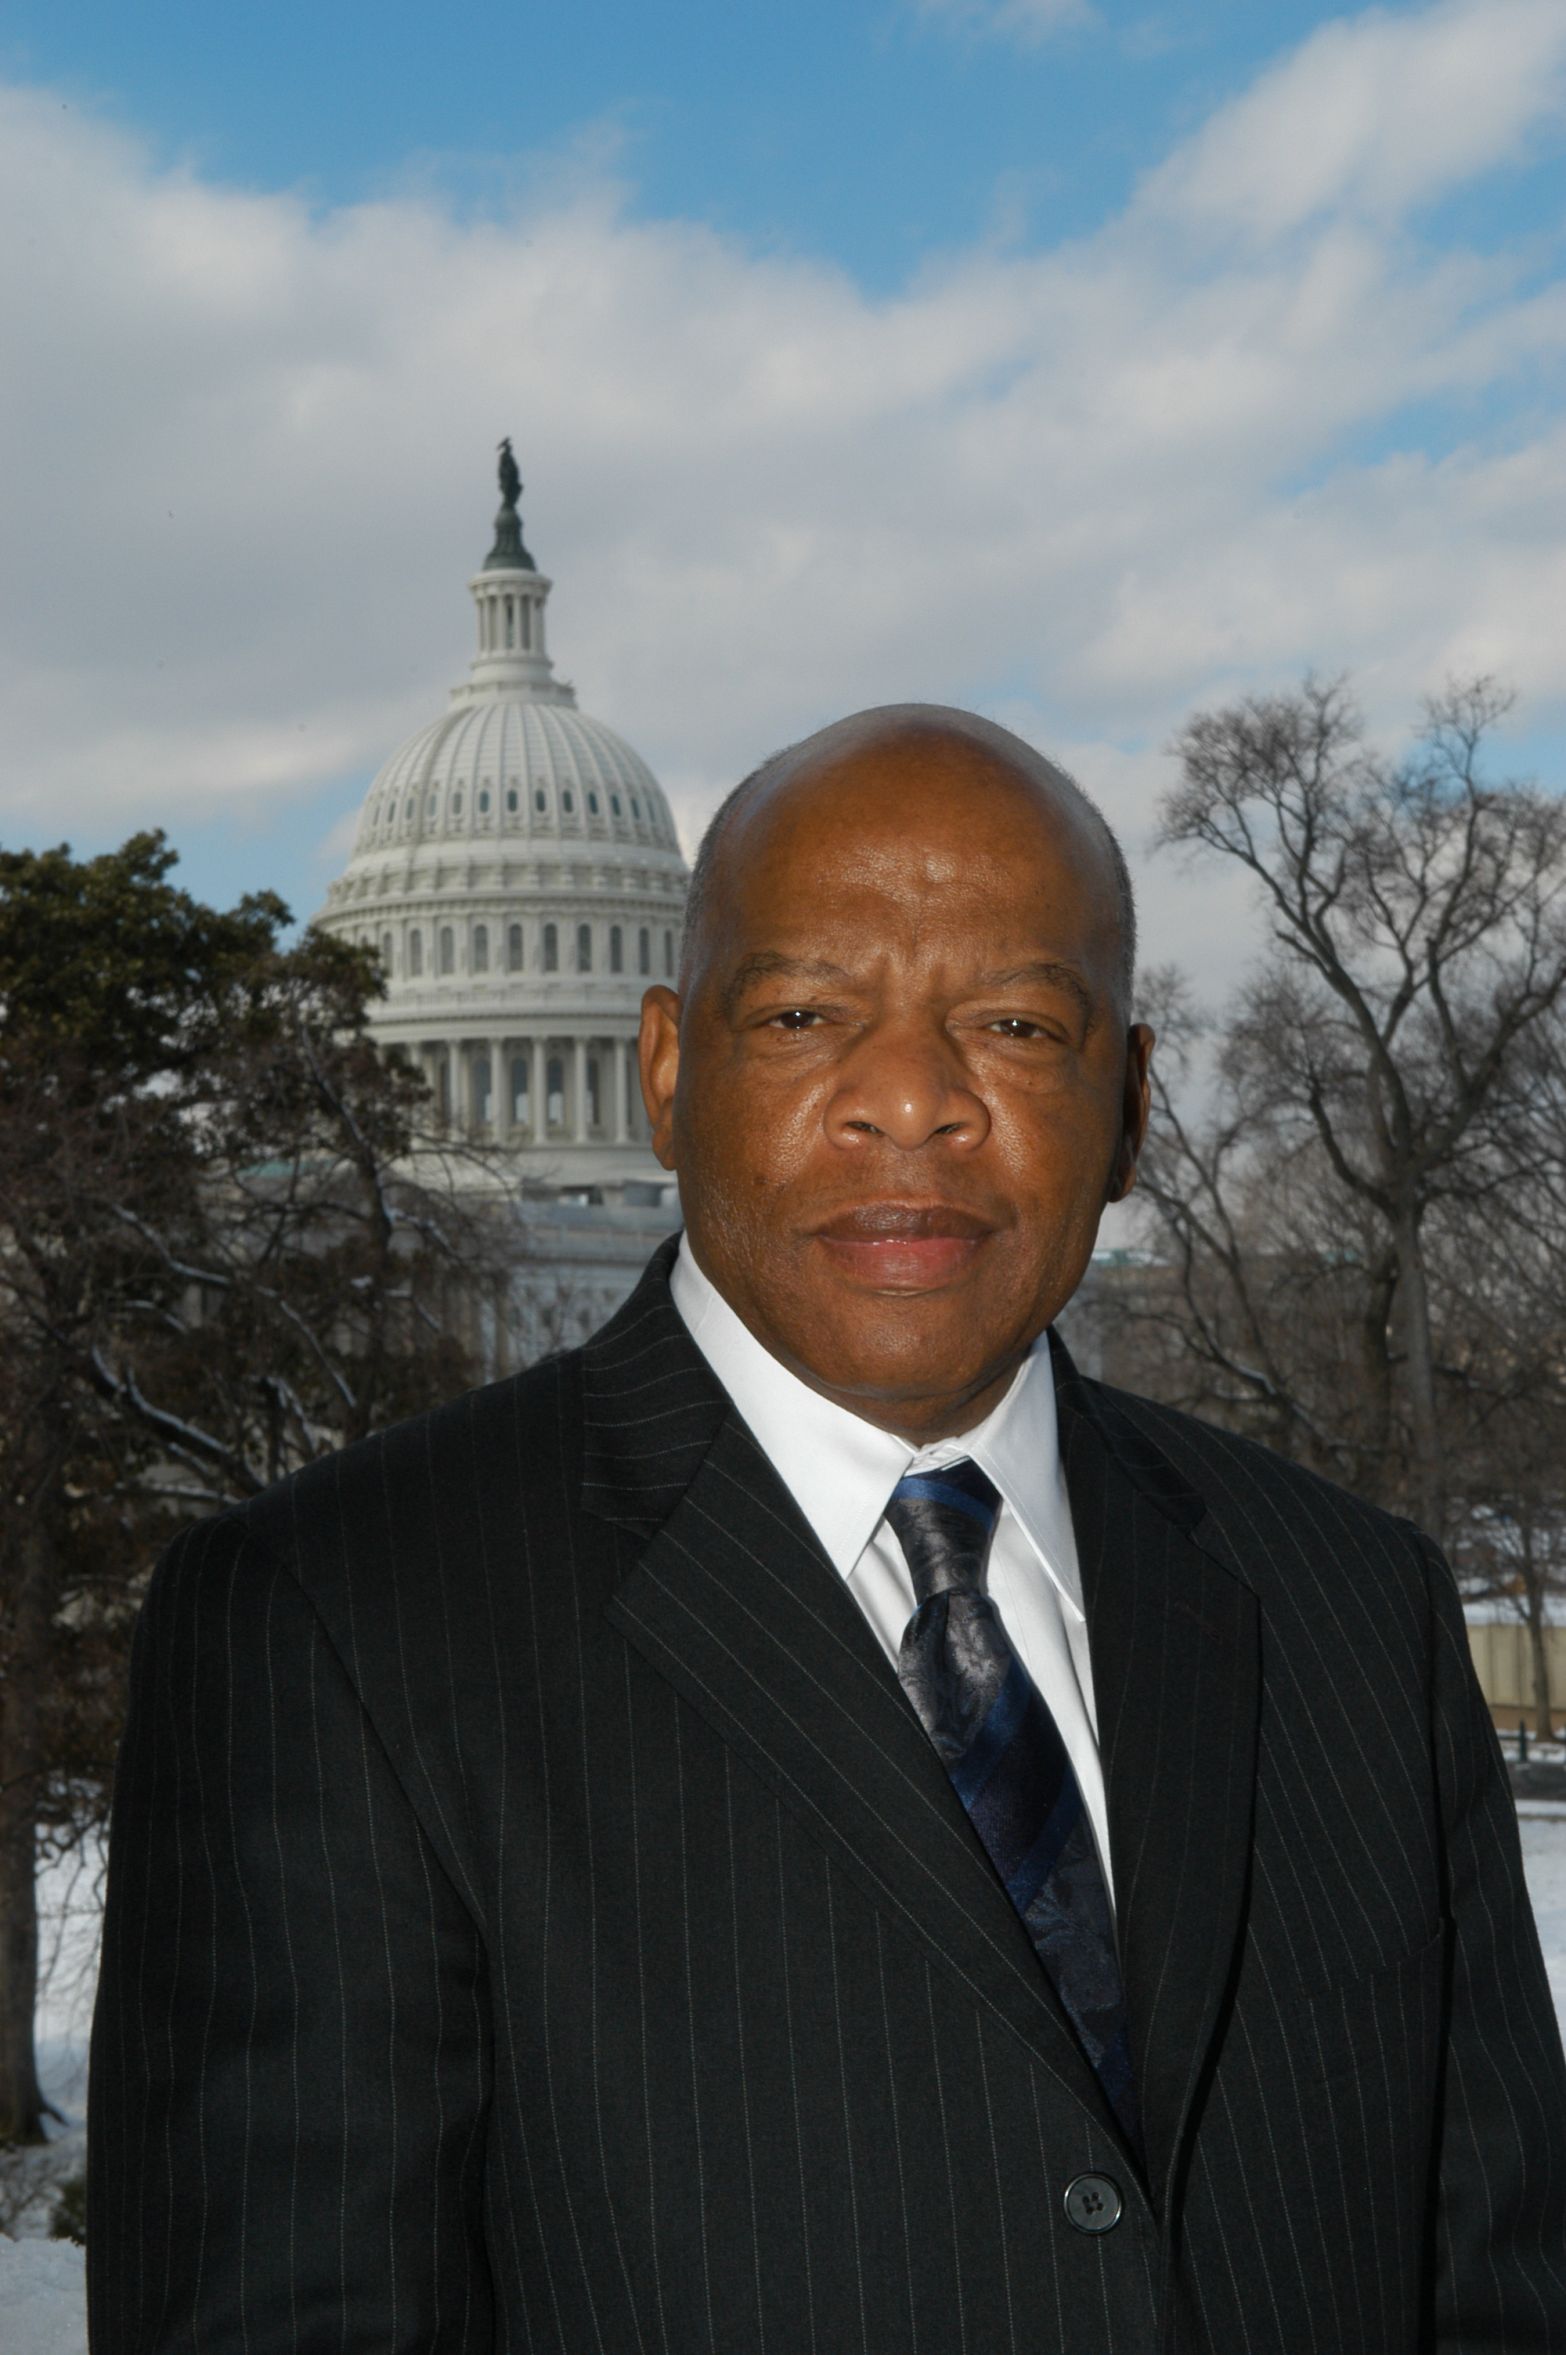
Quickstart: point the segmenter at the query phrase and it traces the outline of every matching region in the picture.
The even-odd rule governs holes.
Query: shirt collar
[[[795,1500],[842,1577],[849,1577],[884,1514],[891,1491],[912,1465],[923,1471],[971,1457],[993,1480],[1063,1600],[1080,1620],[1083,1614],[1077,1555],[1060,1461],[1053,1375],[1046,1337],[1036,1339],[1003,1398],[972,1431],[916,1449],[812,1389],[767,1350],[700,1269],[683,1234],[670,1277],[671,1296],[692,1337]]]

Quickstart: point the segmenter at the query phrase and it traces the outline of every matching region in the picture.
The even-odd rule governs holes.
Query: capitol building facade
[[[646,762],[609,727],[579,710],[573,688],[555,675],[545,636],[550,586],[525,546],[517,504],[521,483],[505,443],[494,545],[469,586],[476,608],[477,650],[447,709],[394,752],[369,787],[349,865],[330,889],[318,925],[378,953],[387,988],[370,1021],[376,1042],[416,1064],[450,1128],[497,1147],[490,1166],[518,1208],[528,1267],[548,1264],[556,1300],[571,1302],[543,1338],[573,1341],[618,1306],[653,1243],[679,1221],[674,1183],[653,1156],[637,1078],[635,1045],[642,994],[650,982],[675,979],[688,875],[667,801]]]

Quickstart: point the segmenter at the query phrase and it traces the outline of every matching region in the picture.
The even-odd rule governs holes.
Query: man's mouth
[[[856,1205],[837,1214],[815,1230],[815,1237],[840,1272],[876,1288],[910,1292],[939,1287],[967,1269],[994,1230],[990,1220],[954,1204],[891,1201]]]

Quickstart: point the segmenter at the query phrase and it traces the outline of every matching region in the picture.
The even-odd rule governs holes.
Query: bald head
[[[1132,932],[1123,863],[1102,817],[1069,778],[1017,737],[973,715],[920,705],[859,713],[773,758],[728,798],[701,845],[679,993],[656,984],[644,996],[639,1057],[655,1152],[677,1174],[692,1257],[768,1350],[843,1405],[912,1439],[961,1430],[986,1410],[1081,1278],[1104,1206],[1130,1190],[1146,1121],[1151,1033],[1127,1018]]]
[[[967,768],[975,788],[1007,777],[1046,814],[1071,823],[1083,836],[1085,849],[1101,866],[1110,889],[1117,935],[1116,966],[1123,1012],[1129,1012],[1136,956],[1136,919],[1133,885],[1120,843],[1095,803],[1066,772],[1010,730],[960,708],[925,704],[877,706],[849,716],[770,756],[729,792],[707,826],[696,854],[687,901],[679,981],[682,995],[707,954],[713,908],[722,899],[724,870],[731,855],[742,848],[746,820],[793,792],[824,784],[879,756],[944,757],[954,770]]]

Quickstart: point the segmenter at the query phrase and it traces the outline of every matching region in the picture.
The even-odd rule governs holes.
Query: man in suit
[[[1538,2355],[1566,2349],[1566,2082],[1501,1766],[1446,1565],[1420,1533],[1231,1435],[1081,1378],[1048,1330],[1086,1267],[1101,1209],[1131,1185],[1146,1113],[1147,1031],[1130,1021],[1130,897],[1108,829],[1065,777],[1002,729],[916,706],[858,716],[770,763],[725,804],[699,858],[680,993],[648,991],[641,1062],[659,1157],[680,1174],[685,1227],[592,1342],[353,1449],[184,1537],[158,1572],[141,1625],[118,1789],[92,2086],[89,2273],[97,2353],[552,2355]]]

